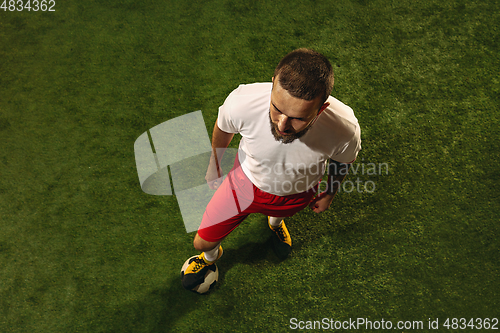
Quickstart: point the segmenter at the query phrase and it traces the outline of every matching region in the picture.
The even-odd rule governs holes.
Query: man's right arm
[[[229,145],[231,141],[234,136],[234,133],[228,133],[223,131],[219,128],[216,120],[213,131],[212,138],[212,152],[209,165],[206,176],[205,178],[211,189],[216,189],[220,184],[222,175],[222,171],[220,167],[220,163],[225,150]]]
[[[231,141],[234,136],[234,133],[228,133],[223,131],[218,127],[217,120],[216,121],[212,136],[212,148],[223,148],[224,151],[229,145]]]

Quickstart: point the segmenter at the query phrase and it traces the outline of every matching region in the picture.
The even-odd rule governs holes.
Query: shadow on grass
[[[179,265],[179,275],[169,281],[169,285],[152,291],[141,299],[124,306],[113,313],[110,326],[106,332],[134,332],[165,333],[173,331],[177,322],[182,320],[192,311],[204,306],[211,297],[221,297],[225,281],[225,274],[234,266],[241,263],[246,265],[264,261],[278,264],[281,260],[277,258],[272,249],[272,241],[270,232],[267,238],[262,238],[262,242],[247,243],[235,249],[224,249],[224,259],[219,264],[219,279],[215,289],[206,295],[201,295],[182,289]],[[192,332],[203,332],[194,330]]]
[[[273,250],[272,234],[267,226],[267,220],[264,216],[262,226],[252,232],[258,232],[251,240],[236,248],[225,247],[223,259],[218,263],[219,271],[219,280],[214,290],[206,295],[200,295],[183,289],[180,278],[180,264],[178,275],[170,274],[169,284],[152,291],[141,299],[131,303],[114,312],[112,320],[112,328],[107,332],[139,332],[164,333],[173,331],[173,328],[191,312],[206,305],[211,297],[225,297],[224,292],[225,276],[233,267],[240,264],[249,265],[257,265],[264,262],[277,265],[286,260],[279,259]],[[307,247],[310,242],[313,242],[324,233],[318,232],[322,226],[309,225],[303,228],[295,223],[290,224],[295,224],[291,231],[293,239],[294,232],[299,236],[293,247],[291,256],[301,251],[302,247]],[[347,230],[336,228],[327,232],[334,233],[349,233],[351,228],[356,226],[348,226]],[[246,238],[245,232],[236,237]],[[238,243],[240,239],[236,239],[232,241]]]

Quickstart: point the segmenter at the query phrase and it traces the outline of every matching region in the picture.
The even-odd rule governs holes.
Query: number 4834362
[[[4,0],[0,8],[6,11],[55,11],[54,6],[55,8],[55,0],[29,0],[25,1],[21,0]]]

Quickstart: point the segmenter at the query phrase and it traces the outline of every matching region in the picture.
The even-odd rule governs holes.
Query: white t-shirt
[[[331,96],[328,99],[329,105],[321,114],[305,135],[288,144],[284,144],[276,140],[272,135],[269,114],[272,83],[256,83],[245,85],[241,85],[230,94],[219,109],[218,120],[217,124],[222,131],[229,133],[238,133],[242,136],[239,147],[244,154],[240,152],[239,158],[243,171],[256,187],[264,191],[275,195],[282,196],[304,192],[315,186],[322,178],[325,171],[326,163],[329,158],[342,163],[352,163],[361,149],[360,128],[357,120],[351,108]]]

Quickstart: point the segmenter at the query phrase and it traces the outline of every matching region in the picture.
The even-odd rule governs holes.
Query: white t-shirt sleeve
[[[342,163],[346,163],[346,164],[354,162],[358,154],[361,149],[361,145],[360,130],[359,124],[357,124],[355,132],[353,137],[344,147],[340,153],[338,153],[331,157],[332,160]]]
[[[240,119],[234,117],[233,112],[233,108],[234,102],[237,98],[238,92],[240,88],[240,87],[232,91],[228,96],[223,104],[219,108],[217,123],[218,127],[223,131],[229,133],[240,133],[242,127],[242,123]]]

